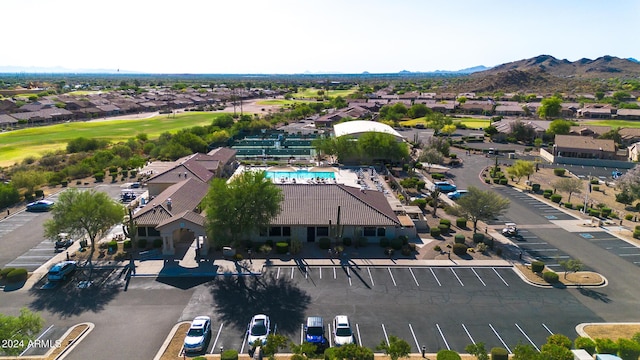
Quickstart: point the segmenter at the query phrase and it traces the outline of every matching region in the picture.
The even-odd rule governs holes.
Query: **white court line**
[[[493,324],[489,324],[490,327],[494,333],[498,338],[503,345],[505,349],[507,349],[509,353],[513,353],[503,340],[497,332],[492,325]]]
[[[356,329],[358,336],[358,345],[362,346],[361,343],[362,345],[361,337],[359,329],[359,326],[356,322]]]
[[[411,325],[412,324],[408,324],[413,338],[416,344],[417,349],[420,350],[421,348],[418,342],[415,334]]]
[[[465,332],[473,344],[476,344],[475,340],[474,340],[464,324],[462,324],[462,326]]]
[[[476,275],[478,279],[483,285],[484,286],[486,287],[486,285],[484,281],[483,281],[479,275],[475,270],[476,269],[472,268],[471,269],[475,275]]]
[[[443,286],[442,285],[437,277],[434,272],[432,268],[430,268],[430,270],[433,276],[437,282],[439,286]]]
[[[543,322],[542,325],[551,335],[555,335],[554,334]]]
[[[501,275],[497,272],[495,268],[492,268],[492,269],[495,273],[502,281],[506,286],[510,286],[509,285]]]
[[[539,353],[540,351],[540,350],[536,345],[530,338],[517,323],[515,325],[519,330],[527,339],[536,349]]]
[[[217,343],[223,327],[223,323],[221,323],[218,331],[213,344],[212,351],[211,353],[213,354],[214,350],[215,351]]]
[[[389,267],[388,270],[388,271],[390,275],[393,282],[394,286],[397,286],[396,282],[394,278],[390,269]]]
[[[420,285],[417,280],[411,268],[409,268],[409,270],[417,286],[421,286]],[[418,349],[420,349],[419,346]]]
[[[453,273],[461,285],[462,286],[464,286],[463,282],[461,280],[456,273],[452,267],[451,269],[452,273]]]
[[[373,287],[374,285],[374,281],[372,277],[372,275],[370,271],[370,269],[368,266],[367,269],[371,282],[371,286]]]
[[[385,339],[385,340],[388,346],[390,344],[389,341],[384,324],[381,324]]]
[[[451,349],[445,337],[439,326],[439,324],[436,324],[437,329],[445,344],[448,350],[452,350]]]

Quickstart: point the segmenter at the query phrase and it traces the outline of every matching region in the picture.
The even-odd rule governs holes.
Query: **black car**
[[[74,242],[74,240],[70,238],[71,237],[67,234],[66,233],[62,233],[58,234],[57,239],[55,242],[55,249],[59,249],[63,248],[66,249],[71,246]]]

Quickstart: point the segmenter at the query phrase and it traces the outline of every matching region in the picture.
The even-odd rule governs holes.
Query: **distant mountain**
[[[66,68],[58,66],[54,67],[37,67],[15,66],[0,66],[0,73],[54,73],[58,74],[69,73],[96,74],[139,74],[140,72],[116,69],[74,69]]]
[[[626,59],[636,63],[640,63],[640,61],[634,58],[628,58]]]

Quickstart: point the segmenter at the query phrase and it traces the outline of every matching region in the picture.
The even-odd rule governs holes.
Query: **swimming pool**
[[[266,177],[272,179],[318,179],[316,178],[325,179],[335,179],[335,172],[311,172],[305,169],[301,169],[296,171],[266,171]]]

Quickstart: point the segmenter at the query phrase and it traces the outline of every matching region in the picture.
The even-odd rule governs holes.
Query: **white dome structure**
[[[405,138],[390,126],[376,121],[360,120],[353,121],[347,121],[333,125],[335,137],[338,137],[346,135],[358,138],[362,133],[373,132],[386,133],[395,136],[398,140],[402,140]]]

